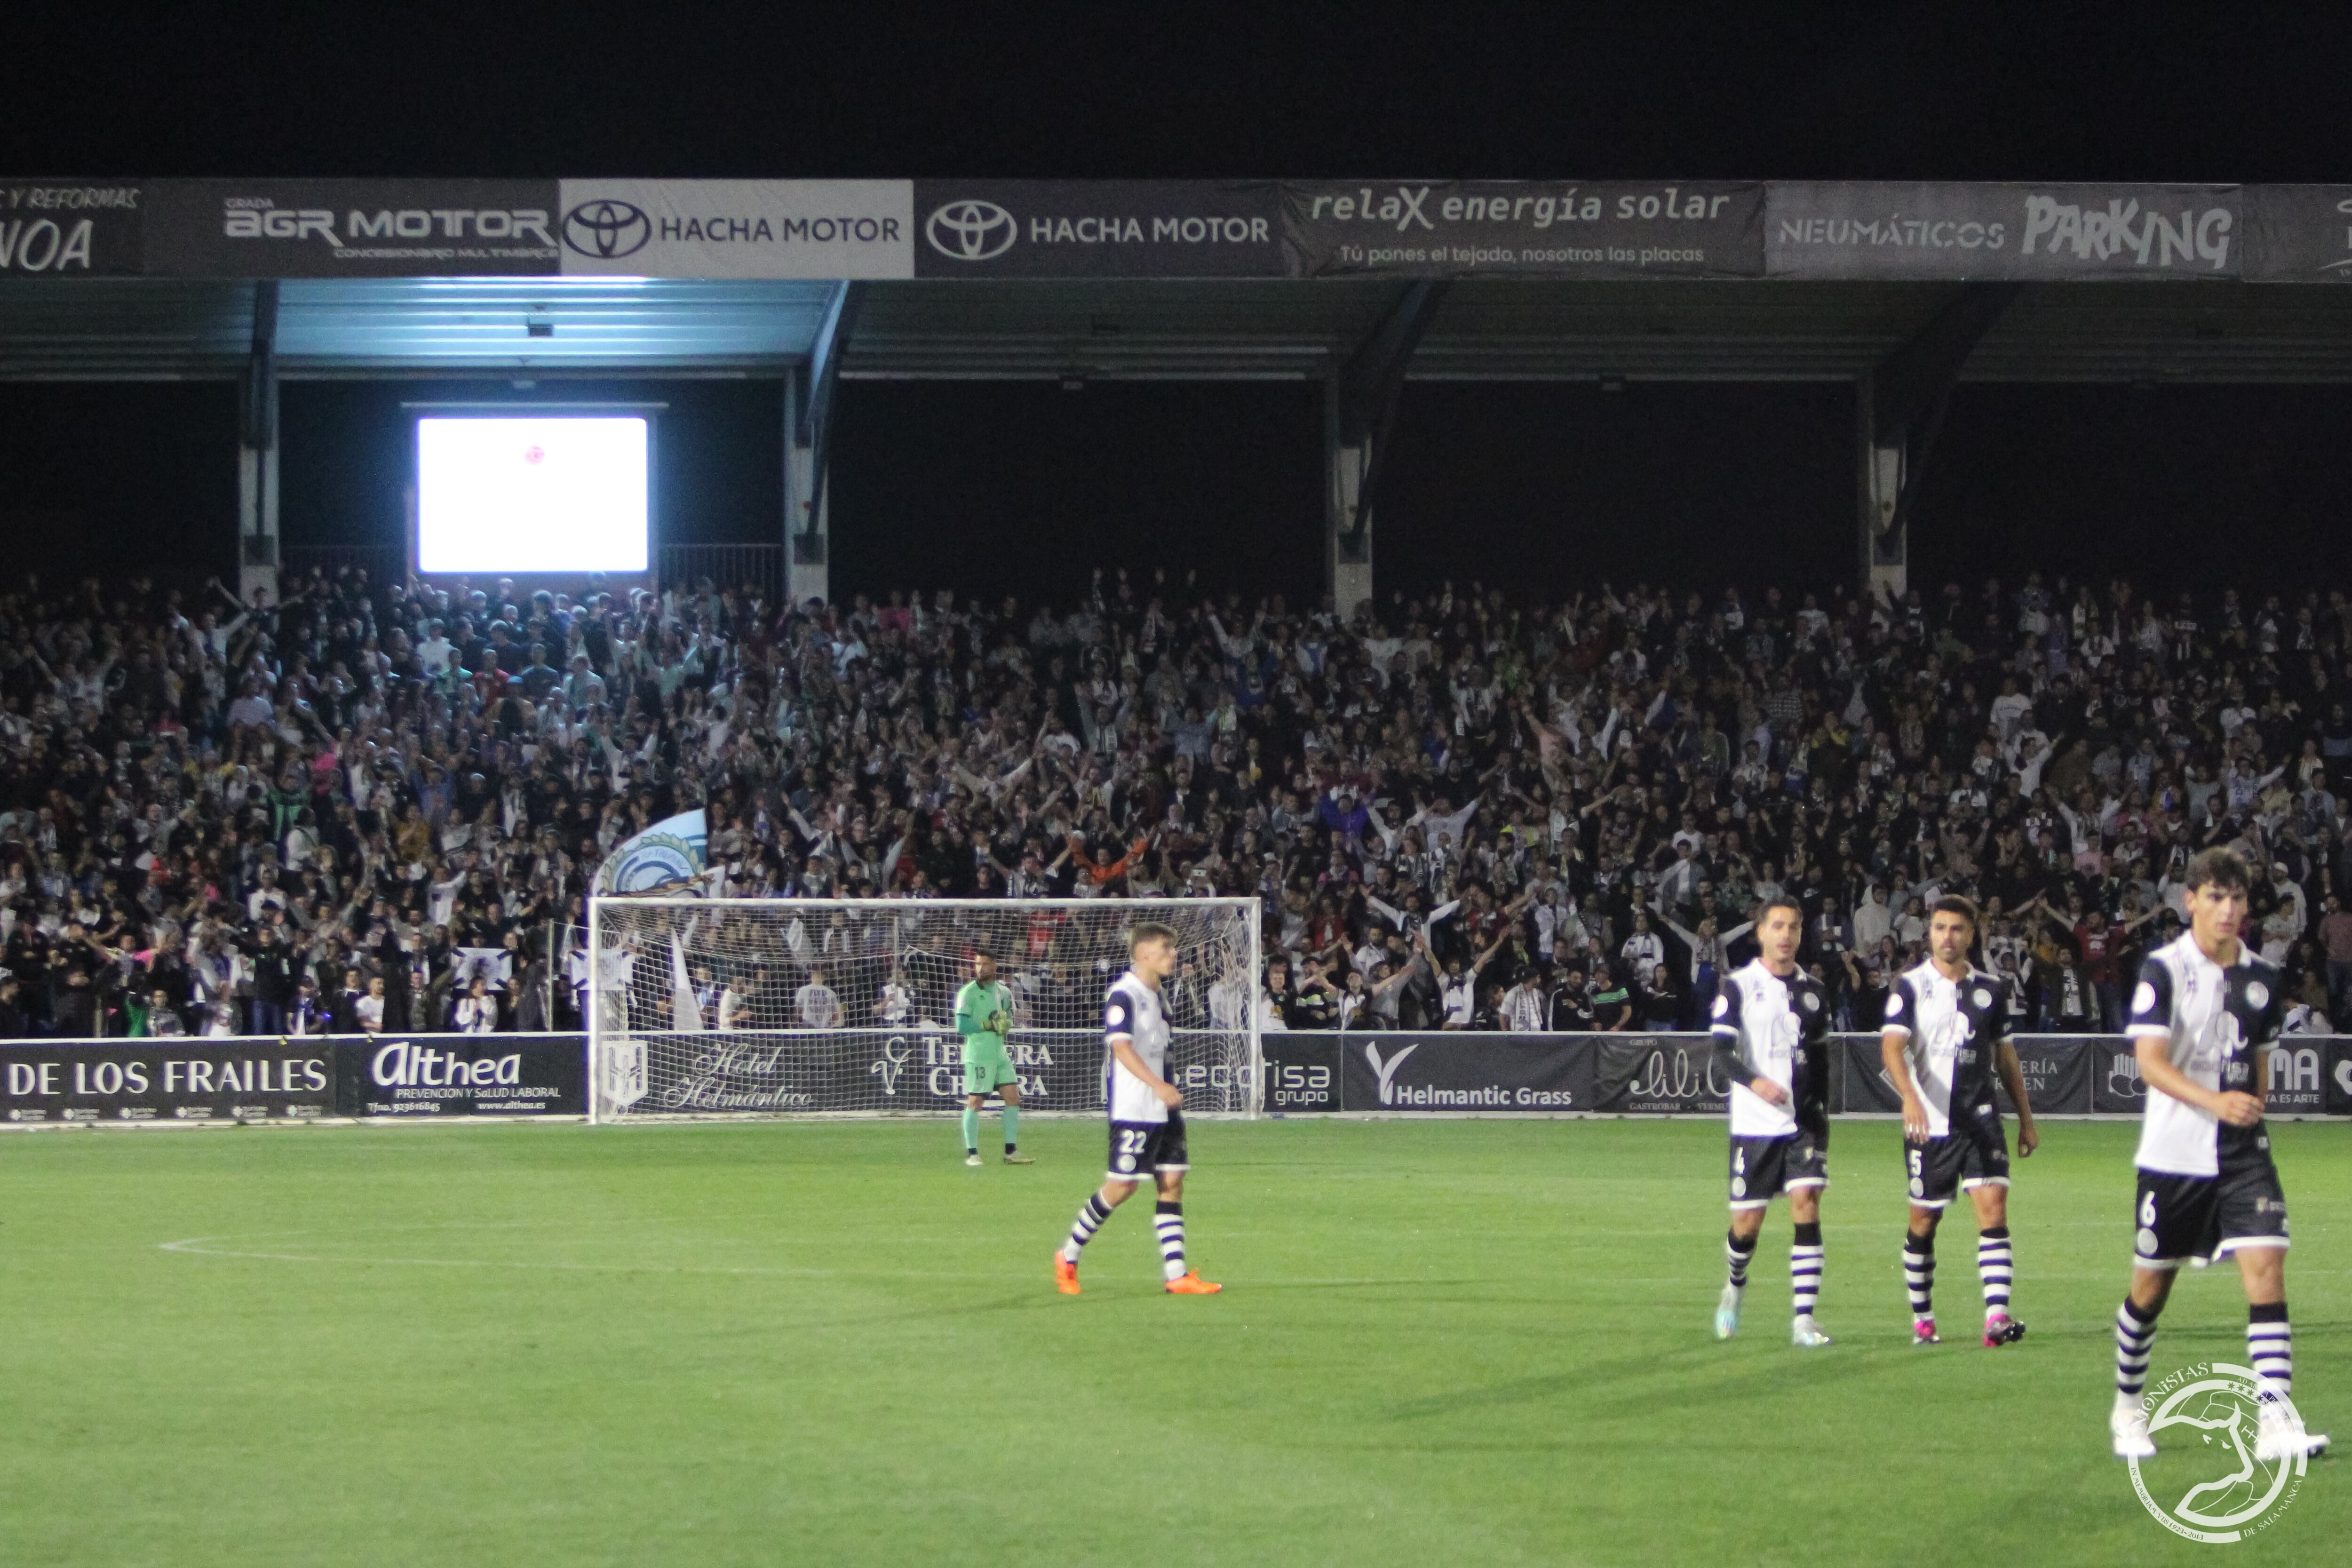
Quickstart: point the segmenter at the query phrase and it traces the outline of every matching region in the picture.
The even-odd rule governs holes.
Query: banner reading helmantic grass
[[[1770,187],[1764,228],[1769,271],[1775,277],[1837,279],[2058,279],[2107,278],[2226,279],[2241,276],[2240,187],[2226,185],[1839,183],[1776,183]]]
[[[1484,275],[1565,278],[1707,276],[1750,277],[1762,273],[1764,186],[1758,182],[1608,183],[1538,182],[1286,182],[1281,184],[1284,241],[1294,276],[1317,277],[1365,273],[1433,277]]]

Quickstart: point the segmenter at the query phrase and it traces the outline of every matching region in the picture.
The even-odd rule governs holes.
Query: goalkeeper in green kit
[[[984,1163],[978,1150],[980,1112],[986,1095],[998,1092],[1003,1101],[1004,1163],[1024,1164],[1034,1163],[1017,1150],[1017,1129],[1021,1100],[1018,1078],[1006,1049],[1013,1003],[1010,993],[997,979],[993,956],[982,951],[972,957],[973,979],[961,989],[956,998],[955,1025],[961,1040],[965,1098],[961,1126],[968,1166],[980,1166]]]

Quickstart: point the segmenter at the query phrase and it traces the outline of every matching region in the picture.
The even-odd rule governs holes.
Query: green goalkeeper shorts
[[[1018,1076],[1003,1046],[966,1039],[963,1048],[964,1094],[969,1095],[986,1095],[1007,1084],[1018,1084]]]

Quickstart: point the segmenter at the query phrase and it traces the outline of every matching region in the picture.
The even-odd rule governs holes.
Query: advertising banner
[[[327,1039],[314,1037],[288,1039],[155,1039],[79,1041],[18,1041],[0,1043],[0,1114],[9,1122],[304,1120],[334,1114],[333,1057]]]
[[[1509,276],[1555,278],[1751,277],[1763,273],[1764,185],[1755,182],[1609,183],[1473,181],[1402,183],[1320,181],[1281,184],[1282,236],[1292,276],[1371,274],[1415,277]]]
[[[904,180],[674,180],[592,179],[562,181],[560,240],[564,274],[701,279],[901,279],[912,276],[912,184]]]
[[[0,276],[129,275],[142,270],[142,226],[150,187],[135,183],[59,180],[0,180]]]
[[[2033,184],[1818,183],[1775,183],[1770,188],[1765,226],[1767,268],[1773,276],[1818,279],[2082,279],[2118,278],[2232,279],[2242,275],[2243,244],[2239,187],[2229,185]]]
[[[2282,1037],[2270,1055],[2270,1079],[2265,1102],[2266,1113],[2284,1117],[2318,1116],[2329,1113],[2328,1082],[2334,1043],[2333,1037],[2305,1035]]]
[[[2019,1036],[2014,1039],[2027,1093],[2036,1113],[2075,1115],[2093,1111],[2092,1077],[2095,1065],[2104,1069],[2112,1065],[2103,1051],[2116,1042],[2101,1037]],[[1843,1111],[1899,1113],[1901,1100],[1885,1070],[1878,1037],[1854,1035],[1841,1037],[1844,1064]],[[2014,1117],[2015,1109],[1996,1074],[1995,1100],[2003,1115]]]
[[[2250,279],[2270,281],[2339,282],[2352,279],[2352,185],[2273,185],[2246,187],[2242,200],[2246,230],[2244,276]]]
[[[805,1111],[927,1112],[959,1108],[963,1099],[961,1039],[952,1030],[934,1028],[643,1033],[608,1042],[600,1099],[623,1112],[684,1114]],[[1103,1046],[1098,1030],[1018,1029],[1006,1042],[1025,1108],[1099,1112],[1103,1106]],[[1224,1112],[1247,1109],[1250,1083],[1245,1041],[1228,1035],[1174,1030],[1166,1071],[1191,1110]]]
[[[1595,1085],[1592,1102],[1587,1109],[1629,1114],[1725,1114],[1729,1086],[1715,1068],[1710,1037],[1704,1035],[1639,1035],[1611,1033],[1588,1037],[1595,1052]]]
[[[1332,1112],[1342,1109],[1339,1100],[1342,1050],[1353,1037],[1334,1033],[1275,1031],[1261,1036],[1265,1079],[1264,1110],[1276,1115]]]
[[[557,271],[557,184],[551,181],[259,179],[159,181],[147,187],[144,269],[149,275],[210,279],[535,275]]]
[[[1343,1110],[1395,1112],[1556,1112],[1591,1110],[1595,1092],[1594,1049],[1590,1036],[1381,1032],[1343,1036],[1341,1088]]]
[[[1286,269],[1277,190],[1269,183],[928,180],[914,184],[919,236],[914,271],[919,277],[1152,278],[1284,277]]]
[[[2327,1042],[2326,1060],[2326,1107],[2330,1114],[2352,1117],[2352,1037],[2332,1037]]]
[[[438,1116],[581,1116],[586,1113],[586,1036],[577,1033],[461,1035],[335,1040],[337,1113],[362,1117]]]

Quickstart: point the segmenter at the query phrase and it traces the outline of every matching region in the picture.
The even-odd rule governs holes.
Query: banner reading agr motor
[[[1283,236],[1291,275],[1308,278],[1354,274],[1442,277],[1493,275],[1556,278],[1664,277],[1755,277],[1763,274],[1765,186],[1758,182],[1598,183],[1473,181],[1469,182],[1283,182]]]
[[[2234,185],[1844,182],[1789,182],[1770,185],[1764,228],[1769,271],[1775,277],[1860,279],[1900,279],[2058,280],[2126,278],[2185,280],[2237,279],[2245,273],[2240,188]]]
[[[258,179],[157,181],[146,187],[144,269],[148,275],[212,279],[537,275],[558,271],[558,186],[555,181]]]

